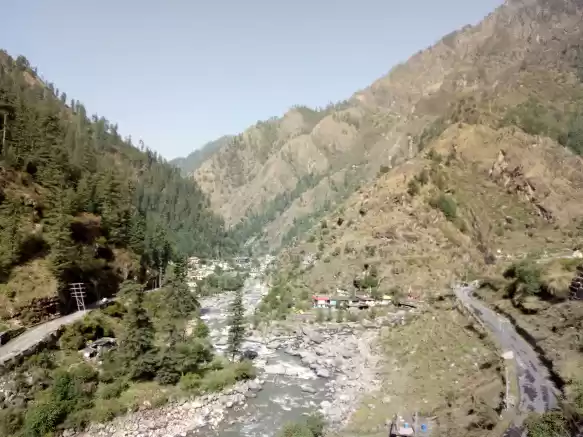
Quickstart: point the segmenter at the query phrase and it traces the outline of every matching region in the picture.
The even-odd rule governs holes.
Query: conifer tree
[[[20,216],[22,208],[19,203],[9,200],[4,200],[0,205],[0,277],[6,276],[11,265],[17,261],[22,240],[22,233],[20,227]]]
[[[236,291],[236,293],[230,307],[229,323],[228,342],[227,352],[231,357],[233,361],[239,352],[245,337],[245,312],[243,304],[242,293],[241,289]]]
[[[124,326],[123,335],[120,342],[119,353],[123,363],[127,367],[130,378],[135,379],[148,379],[154,376],[156,372],[156,363],[154,341],[155,329],[143,305],[144,290],[141,286],[132,281],[126,281],[122,287],[122,292],[127,298],[129,302],[128,312],[124,319]]]

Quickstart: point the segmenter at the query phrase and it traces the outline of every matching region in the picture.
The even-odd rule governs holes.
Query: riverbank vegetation
[[[255,377],[255,370],[249,361],[231,362],[215,355],[208,337],[208,329],[198,315],[198,303],[185,284],[184,263],[177,263],[168,284],[160,290],[146,294],[139,284],[128,280],[123,285],[119,300],[104,309],[94,311],[80,321],[66,327],[56,346],[28,358],[11,373],[0,378],[4,384],[4,396],[0,413],[0,435],[43,437],[63,429],[81,429],[91,422],[103,422],[130,411],[159,406],[173,399],[218,391],[241,380]],[[95,356],[89,358],[85,347],[106,338],[110,347],[99,348]]]
[[[226,272],[218,271],[197,282],[197,293],[201,296],[211,296],[220,293],[240,290],[243,288],[247,274],[243,272]]]
[[[292,422],[285,424],[281,431],[279,432],[278,437],[322,437],[324,434],[326,424],[322,415],[317,413],[308,416],[304,421]]]

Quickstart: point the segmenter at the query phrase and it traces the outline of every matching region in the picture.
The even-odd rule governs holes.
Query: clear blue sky
[[[167,158],[185,155],[203,144],[224,134],[237,134],[256,121],[283,114],[292,105],[324,106],[329,102],[344,99],[389,71],[391,67],[453,30],[478,21],[500,4],[502,0],[224,0],[26,0],[13,0],[2,5],[1,46],[14,56],[24,54],[40,73],[69,96],[84,103],[89,113],[97,113],[120,125],[120,133],[140,139]]]

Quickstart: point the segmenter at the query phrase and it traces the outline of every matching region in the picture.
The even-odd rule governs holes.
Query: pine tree
[[[20,215],[22,210],[22,206],[16,202],[8,200],[4,200],[0,205],[0,277],[6,276],[12,264],[17,261],[22,240],[22,233],[20,227]]]
[[[242,292],[240,288],[236,293],[230,307],[229,323],[228,342],[227,352],[230,356],[233,361],[236,355],[240,353],[240,349],[245,337],[245,311],[243,305]]]
[[[71,266],[76,254],[74,243],[71,238],[71,227],[70,204],[69,200],[73,197],[72,193],[68,193],[62,198],[53,199],[52,207],[49,211],[44,224],[44,234],[51,248],[49,259],[53,270],[58,276],[62,276],[62,273]]]
[[[185,339],[185,323],[199,306],[199,304],[195,296],[191,291],[187,282],[186,259],[182,257],[174,263],[173,275],[170,281],[166,303],[168,308],[168,315],[165,328],[167,332],[169,344],[174,344]]]
[[[122,361],[128,370],[130,378],[135,379],[150,379],[156,374],[156,362],[154,342],[155,329],[143,305],[144,292],[142,287],[132,281],[126,281],[122,286],[122,293],[129,301],[129,307],[127,315],[124,318],[124,328],[122,337],[120,343],[119,353]]]

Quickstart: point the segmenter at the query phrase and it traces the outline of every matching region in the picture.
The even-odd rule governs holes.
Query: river
[[[249,338],[244,344],[242,348],[255,350],[259,355],[254,362],[259,371],[259,377],[265,381],[263,388],[254,398],[249,398],[245,409],[230,412],[217,430],[204,430],[204,435],[213,435],[223,437],[270,437],[276,435],[286,422],[301,420],[304,415],[318,410],[321,403],[329,397],[326,381],[317,377],[313,370],[303,365],[298,357],[291,356],[281,348],[269,347],[260,339]],[[209,327],[211,338],[218,353],[225,350],[228,331],[228,309],[233,293],[202,299],[202,317]],[[250,315],[267,292],[267,287],[259,278],[251,278],[246,281],[243,295],[244,305]],[[283,365],[286,375],[280,375]]]

